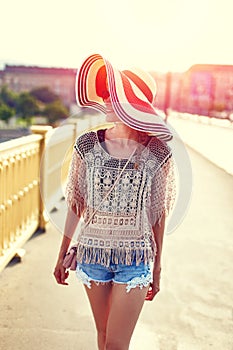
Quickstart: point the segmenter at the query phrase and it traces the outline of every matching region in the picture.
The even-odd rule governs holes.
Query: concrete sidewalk
[[[211,119],[207,117],[195,116],[180,116],[175,113],[168,117],[168,122],[177,132],[185,144],[190,147],[210,161],[233,176],[233,123],[225,121],[218,121],[218,125],[211,123]]]
[[[164,242],[162,264],[161,290],[152,303],[146,302],[132,339],[130,350],[141,350],[147,348],[154,350],[232,350],[233,344],[232,336],[233,326],[232,311],[233,279],[232,257],[233,253],[232,239],[233,225],[232,215],[233,209],[233,177],[229,175],[189,149],[194,174],[193,197],[189,210],[183,222],[174,233],[165,237]],[[50,223],[46,233],[34,235],[25,245],[26,253],[21,263],[8,266],[0,275],[0,340],[1,348],[5,350],[75,350],[84,350],[97,349],[95,330],[90,308],[83,287],[76,280],[75,274],[70,272],[69,287],[57,285],[53,276],[53,271],[62,236]],[[64,214],[61,208],[56,214],[63,219]]]

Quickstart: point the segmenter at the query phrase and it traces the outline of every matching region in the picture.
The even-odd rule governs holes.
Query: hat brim
[[[96,78],[98,73],[104,65],[106,69],[106,77],[108,85],[108,89],[113,109],[119,119],[130,127],[139,131],[148,133],[154,135],[164,141],[168,141],[172,139],[172,134],[162,117],[148,100],[150,95],[146,83],[143,87],[139,88],[136,81],[132,79],[132,74],[136,75],[132,72],[128,71],[122,72],[114,68],[111,63],[98,54],[95,54],[88,57],[83,63],[77,73],[76,80],[76,99],[78,104],[82,107],[91,107],[102,113],[106,114],[106,107],[99,91],[97,95],[96,82]]]

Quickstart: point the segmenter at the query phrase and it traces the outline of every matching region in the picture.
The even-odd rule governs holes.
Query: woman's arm
[[[57,281],[57,283],[67,285],[65,281],[69,274],[63,266],[63,261],[64,257],[68,250],[70,243],[75,231],[81,216],[84,209],[85,185],[85,164],[82,159],[80,154],[74,149],[71,160],[65,194],[68,210],[66,217],[66,219],[63,238],[61,244],[56,265],[54,271],[54,275]]]
[[[68,212],[67,212],[65,225],[63,238],[61,244],[59,253],[58,257],[58,261],[62,259],[63,262],[63,259],[69,247],[70,243],[75,231],[80,219],[80,218],[73,210],[69,209],[68,208]]]
[[[165,225],[165,213],[164,213],[161,218],[158,224],[158,221],[153,228],[154,239],[156,244],[157,249],[155,258],[154,263],[154,268],[153,272],[157,273],[158,272],[161,270],[161,259],[163,242]]]
[[[147,294],[146,299],[152,301],[155,296],[159,291],[160,289],[160,281],[161,263],[161,259],[163,242],[165,223],[165,213],[164,213],[159,221],[152,227],[153,231],[154,238],[156,245],[157,249],[156,251],[156,255],[154,259],[153,274],[153,281],[151,285]]]
[[[64,233],[59,252],[56,265],[54,271],[54,275],[58,284],[68,285],[68,283],[64,281],[69,277],[69,273],[63,266],[63,260],[65,255],[68,250],[71,240],[74,234],[76,228],[79,222],[80,218],[73,210],[69,209],[68,210],[65,225]]]

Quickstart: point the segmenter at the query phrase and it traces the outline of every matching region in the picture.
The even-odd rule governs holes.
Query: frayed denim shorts
[[[96,285],[111,282],[118,284],[126,284],[126,292],[130,292],[131,289],[138,287],[141,289],[148,286],[152,281],[152,274],[150,265],[148,264],[141,263],[137,266],[135,260],[132,265],[116,264],[110,263],[109,268],[99,264],[78,263],[76,270],[76,275],[79,281],[80,281],[90,289],[92,280]]]

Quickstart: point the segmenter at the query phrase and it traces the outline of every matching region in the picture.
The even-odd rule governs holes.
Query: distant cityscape
[[[220,118],[227,118],[233,113],[233,65],[204,65],[198,64],[192,66],[188,71],[181,73],[173,73],[161,74],[152,72],[158,86],[158,93],[156,103],[160,109],[166,110],[168,108],[181,112]]]
[[[52,91],[58,95],[66,106],[70,106],[71,104],[75,102],[75,89],[74,91],[76,71],[75,69],[57,68],[49,68],[34,66],[27,66],[5,65],[4,69],[0,71],[0,86],[7,85],[9,89],[18,93],[24,91],[29,91],[36,87],[45,86],[49,87]]]
[[[198,64],[191,67],[188,71],[181,73],[172,72],[167,74],[156,72],[150,72],[156,80],[158,90],[155,105],[166,112],[169,108],[177,111],[182,112],[226,118],[233,112],[233,65],[204,65]],[[36,66],[10,65],[6,64],[4,69],[0,70],[0,88],[6,84],[11,90],[16,92],[29,91],[36,87],[46,86],[59,96],[65,105],[69,108],[76,103],[75,98],[75,88],[76,69],[64,68],[48,68]]]

